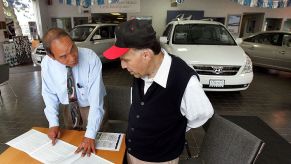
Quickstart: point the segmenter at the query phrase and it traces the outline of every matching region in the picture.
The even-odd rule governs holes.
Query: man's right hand
[[[61,134],[60,131],[60,130],[58,126],[53,127],[49,128],[48,135],[47,133],[48,137],[52,140],[52,145],[55,145],[58,137],[59,139]]]

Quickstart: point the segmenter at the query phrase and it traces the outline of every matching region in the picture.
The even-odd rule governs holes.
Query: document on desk
[[[98,132],[96,138],[96,149],[103,150],[115,151],[119,151],[119,150],[121,146],[122,140],[124,136],[124,134],[120,133],[114,133]]]
[[[112,164],[112,162],[106,160],[92,153],[90,157],[84,156],[86,157],[81,157],[81,153],[77,154],[74,153],[77,148],[77,147],[61,140],[58,140],[56,144],[53,146],[50,139],[48,138],[46,134],[40,132],[33,129],[16,138],[6,143],[8,145],[15,148],[25,152],[26,153],[30,155],[30,156],[43,163],[49,164],[53,164],[57,163],[62,164],[85,164],[89,163]]]

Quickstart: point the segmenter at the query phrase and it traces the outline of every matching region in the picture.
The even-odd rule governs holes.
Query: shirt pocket
[[[79,92],[78,96],[78,100],[83,101],[88,101],[88,88],[86,87],[81,87],[83,88],[78,88],[78,92]]]

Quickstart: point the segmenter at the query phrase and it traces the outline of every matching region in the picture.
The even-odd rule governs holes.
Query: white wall
[[[83,14],[81,14],[81,11],[79,7],[72,5],[65,5],[59,4],[59,0],[53,0],[53,5],[49,6],[48,7],[48,11],[49,15],[51,18],[68,17],[85,17],[89,15]]]
[[[59,3],[59,0],[53,0],[53,5],[49,6],[48,8],[50,17],[58,18],[59,17],[85,17],[89,15],[87,14],[83,14],[82,10],[84,10],[84,9],[84,8],[80,6],[70,5],[64,5]],[[97,5],[95,5],[91,6],[91,12],[94,13],[103,13],[120,12],[124,13],[125,12],[133,12],[140,11],[140,1],[142,0],[133,0],[131,4],[127,4],[125,0],[124,2],[125,4],[108,5],[108,1],[105,1],[105,4],[101,7]],[[85,10],[89,10],[87,9],[85,9]],[[95,1],[97,0],[93,0]]]
[[[242,6],[235,3],[230,0],[186,0],[181,4],[176,7],[170,7],[171,0],[141,0],[141,8],[139,13],[128,13],[128,19],[132,16],[152,16],[153,25],[158,35],[161,35],[164,29],[166,24],[167,10],[204,10],[204,17],[225,17],[226,20],[229,14],[257,13],[265,13],[265,18],[284,18],[284,20],[291,17],[291,7],[280,9],[271,9],[261,8]]]
[[[43,0],[34,0],[33,2],[33,6],[35,10],[36,20],[38,31],[41,38],[42,38],[43,34],[50,28],[50,23],[51,17],[50,19],[48,8],[47,1]]]
[[[3,47],[3,43],[5,40],[3,31],[5,30],[0,30],[0,64],[4,63],[4,56]],[[5,17],[3,7],[3,2],[4,1],[0,0],[0,21],[4,21],[5,23]]]
[[[265,18],[283,18],[284,22],[287,18],[291,18],[291,7],[280,9],[270,9],[242,6],[235,3],[230,0],[185,0],[183,4],[178,5],[178,7],[171,7],[171,0],[140,0],[140,12],[136,13],[128,13],[128,18],[135,16],[152,16],[152,22],[155,29],[158,35],[161,35],[165,27],[166,23],[167,10],[204,10],[204,17],[225,17],[227,20],[227,15],[232,14],[255,13],[265,13]],[[60,0],[53,0],[53,6],[47,6],[48,15],[49,19],[47,19],[45,23],[49,22],[49,27],[50,25],[51,18],[70,17],[82,17],[86,15],[80,13],[77,6],[61,5],[57,2]],[[43,0],[36,0],[39,1],[45,1]],[[46,15],[46,13],[43,14]]]

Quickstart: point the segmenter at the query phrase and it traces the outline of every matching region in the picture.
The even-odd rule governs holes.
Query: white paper
[[[102,150],[119,151],[119,150],[121,146],[122,140],[124,136],[124,134],[120,133],[107,133],[101,132],[103,133],[97,133],[96,142],[96,149]]]
[[[25,152],[28,153],[35,151],[40,145],[43,145],[51,141],[50,140],[45,134],[44,134],[33,129],[16,138],[6,143],[8,145],[15,148]]]
[[[38,160],[43,163],[50,164],[85,164],[89,163],[108,164],[112,164],[112,162],[106,160],[94,154],[91,154],[90,157],[84,156],[86,157],[81,157],[81,153],[77,154],[74,153],[77,148],[76,146],[72,145],[61,140],[58,140],[54,146],[52,145],[51,141],[47,136],[47,135],[38,131],[31,129],[33,130],[31,130],[16,138],[6,143],[10,146],[23,151],[28,154],[32,157]]]

